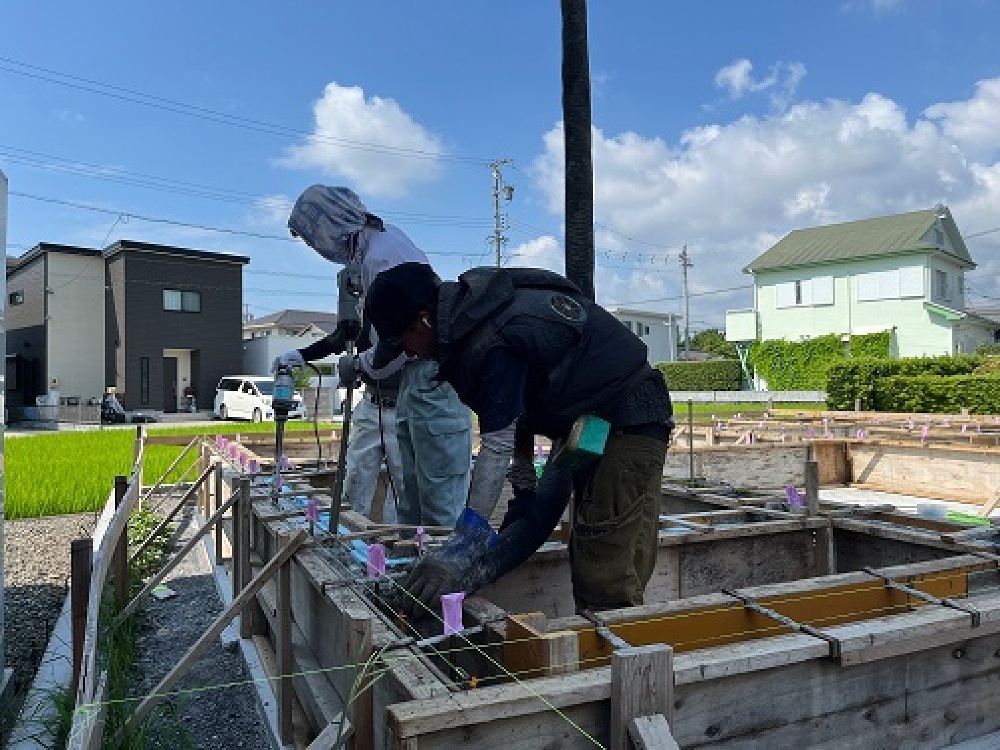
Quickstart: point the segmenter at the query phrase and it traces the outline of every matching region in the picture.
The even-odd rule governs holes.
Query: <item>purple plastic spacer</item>
[[[280,470],[284,471],[288,470],[289,466],[289,458],[285,455],[280,456]]]
[[[462,607],[465,594],[464,592],[458,592],[441,595],[444,624],[444,635],[451,635],[460,632],[464,629],[463,622],[463,611]]]
[[[258,474],[259,467],[258,463],[256,459],[251,459],[249,462],[249,469],[250,473],[254,474]]]
[[[306,517],[308,521],[315,523],[319,521],[318,505],[317,500],[311,498],[307,501],[306,510]]]
[[[416,527],[415,537],[416,547],[418,555],[423,555],[425,551],[426,541],[426,533],[424,528],[422,525]]]
[[[367,561],[367,574],[368,578],[376,578],[385,574],[386,569],[385,550],[385,546],[380,543],[373,543],[367,547],[368,560]]]

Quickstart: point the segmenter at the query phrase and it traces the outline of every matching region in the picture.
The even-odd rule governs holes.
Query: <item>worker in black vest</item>
[[[422,557],[403,585],[412,596],[410,611],[435,606],[442,593],[475,591],[523,563],[548,537],[562,516],[573,490],[577,494],[570,550],[574,595],[578,611],[640,605],[655,564],[662,471],[673,423],[670,397],[661,373],[648,365],[646,345],[610,313],[589,300],[566,278],[540,269],[475,268],[462,274],[456,282],[442,282],[427,264],[405,263],[378,274],[366,297],[367,313],[380,338],[375,363],[403,352],[439,362],[439,375],[478,416],[481,444],[472,475],[468,506],[453,535],[439,552]],[[585,421],[608,429],[606,442],[587,464],[585,451],[574,454],[569,433]],[[497,534],[483,524],[495,507],[506,475],[515,494]],[[532,452],[535,434],[553,439],[553,449],[537,483]]]

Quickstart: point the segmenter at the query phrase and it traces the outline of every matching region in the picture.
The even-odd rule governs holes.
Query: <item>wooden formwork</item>
[[[275,687],[283,706],[294,702],[299,722],[296,745],[348,723],[351,746],[359,748],[464,748],[505,744],[513,748],[621,747],[623,722],[640,710],[663,715],[681,747],[867,747],[881,743],[934,747],[999,730],[1000,702],[988,690],[1000,677],[1000,593],[995,560],[973,531],[957,524],[875,510],[830,510],[816,517],[774,510],[774,496],[740,497],[688,489],[664,491],[664,505],[684,506],[662,515],[657,564],[644,607],[601,613],[597,623],[574,614],[566,545],[551,541],[520,568],[466,601],[463,634],[423,640],[402,629],[398,617],[378,601],[388,583],[367,584],[329,555],[321,535],[305,543],[287,565],[287,575],[268,582],[241,616],[241,630],[276,667]],[[277,508],[260,487],[244,506],[246,522],[233,515],[216,541],[217,558],[233,563],[235,590],[252,577],[303,524],[301,511]],[[670,683],[635,692],[660,696],[652,711],[628,704],[623,686],[649,672],[649,664],[669,664]],[[349,535],[393,543],[397,537],[344,510]],[[844,465],[848,441],[816,441],[811,456]],[[328,504],[329,473],[309,471],[302,490]],[[204,490],[200,501],[207,516],[230,497],[229,483]],[[249,484],[233,462],[226,480]]]
[[[565,547],[551,542],[518,570],[466,601],[466,631],[424,648],[407,641],[378,602],[378,591],[357,583],[316,546],[296,554],[291,569],[291,614],[295,627],[292,667],[296,694],[314,733],[347,715],[355,747],[396,748],[580,748],[619,746],[621,686],[615,689],[616,658],[629,660],[633,650],[667,645],[673,653],[669,726],[680,747],[868,747],[882,740],[932,747],[1000,730],[1000,701],[984,689],[1000,677],[1000,583],[992,557],[961,554],[976,544],[955,524],[884,513],[853,512],[839,517],[809,517],[749,507],[663,517],[657,569],[644,606],[601,614],[601,626],[573,614]],[[254,504],[255,552],[263,562],[297,522],[265,501]],[[260,595],[267,622],[260,635],[273,633],[278,614],[270,586]],[[361,531],[369,524],[345,511],[344,520]],[[868,571],[843,572],[843,565],[871,567]],[[907,563],[886,567],[886,559]]]

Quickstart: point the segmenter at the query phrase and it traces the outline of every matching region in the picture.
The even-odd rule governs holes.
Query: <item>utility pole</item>
[[[513,194],[513,186],[504,183],[501,167],[513,162],[509,159],[493,160],[490,164],[493,180],[494,231],[491,238],[494,245],[496,266],[501,267],[501,250],[507,241],[507,237],[502,234],[507,227],[507,217],[501,213],[501,193],[506,202],[511,202]]]
[[[682,273],[683,285],[682,289],[684,310],[685,330],[685,360],[689,360],[690,356],[690,325],[689,302],[688,277],[688,270],[693,265],[690,261],[687,252],[686,243],[682,248],[680,255],[680,261],[682,269]]]

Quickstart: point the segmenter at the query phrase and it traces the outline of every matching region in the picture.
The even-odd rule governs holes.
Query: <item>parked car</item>
[[[215,417],[223,420],[239,418],[251,420],[255,422],[274,420],[272,404],[274,381],[272,377],[268,376],[234,375],[221,378],[218,384],[214,401],[213,410]],[[294,397],[296,407],[288,413],[288,418],[302,418],[304,414],[301,393],[295,392]]]

